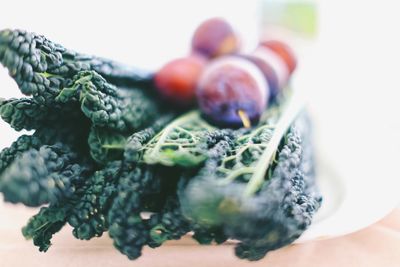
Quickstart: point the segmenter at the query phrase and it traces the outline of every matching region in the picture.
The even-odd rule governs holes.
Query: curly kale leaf
[[[88,145],[89,143],[91,157],[99,164],[105,164],[108,162],[120,159],[123,157],[124,148],[128,138],[124,135],[107,129],[96,127],[92,127],[88,139]]]
[[[241,258],[245,258],[251,260],[257,260],[263,257],[268,251],[276,249],[291,243],[299,237],[308,227],[311,224],[313,216],[320,206],[321,200],[315,182],[314,176],[304,170],[313,164],[307,155],[311,155],[304,150],[310,150],[311,146],[305,147],[301,141],[307,139],[308,132],[300,133],[295,125],[287,136],[285,144],[280,151],[278,158],[278,162],[270,179],[264,186],[257,196],[247,203],[247,207],[253,204],[252,211],[248,211],[241,216],[245,222],[241,226],[237,223],[233,224],[226,228],[226,232],[232,236],[242,241],[236,248],[236,255]],[[256,225],[263,225],[262,231],[258,232],[250,230]]]
[[[150,89],[153,87],[153,74],[150,72],[136,68],[131,66],[127,66],[123,64],[113,61],[107,59],[90,56],[86,56],[86,61],[90,62],[91,69],[95,71],[104,77],[108,81],[118,86],[135,87]],[[77,60],[83,61],[84,57],[80,56]]]
[[[37,130],[31,135],[22,135],[9,147],[3,149],[0,153],[0,174],[22,153],[30,149],[38,149],[43,145],[52,145],[58,143],[62,143],[67,145],[81,154],[81,156],[86,156],[87,144],[86,146],[87,126],[82,122],[76,121],[74,122],[62,121],[53,124],[52,127],[46,128],[48,127],[41,128]],[[79,127],[80,131],[74,131],[74,127]]]
[[[28,206],[36,207],[50,202],[54,203],[61,199],[66,198],[74,194],[77,185],[81,182],[83,174],[88,171],[89,167],[85,165],[79,165],[79,157],[75,152],[71,151],[69,147],[60,143],[51,146],[45,145],[37,149],[32,148],[20,154],[3,172],[0,177],[0,190],[3,194],[5,200],[14,203],[22,203]]]
[[[38,247],[40,251],[46,252],[51,245],[51,239],[53,235],[61,230],[66,223],[67,214],[67,210],[56,206],[52,207],[44,207],[40,209],[39,213],[33,216],[25,227],[23,227],[22,232],[26,239],[33,239],[34,245]]]
[[[282,114],[277,123],[261,125],[249,133],[236,138],[233,148],[226,147],[226,153],[216,154],[208,159],[199,173],[180,188],[179,195],[183,213],[193,224],[198,225],[204,229],[221,229],[226,237],[239,240],[241,243],[237,245],[236,254],[241,258],[252,260],[257,260],[263,257],[269,251],[281,247],[294,241],[308,227],[315,212],[319,207],[321,199],[315,186],[313,173],[309,167],[314,165],[309,157],[312,153],[304,153],[304,149],[311,149],[310,145],[304,146],[301,140],[309,138],[309,127],[303,125],[305,120],[299,120],[292,125],[293,120],[300,110],[300,106],[293,106]],[[289,133],[286,132],[290,125]]]
[[[214,242],[217,244],[221,244],[225,242],[228,238],[224,232],[222,227],[214,227],[216,228],[205,227],[192,223],[192,226],[194,234],[193,234],[192,238],[196,240],[199,244],[206,245],[212,244]]]
[[[122,134],[113,130],[110,130],[106,128],[92,127],[89,135],[88,142],[90,149],[90,153],[93,159],[100,164],[105,164],[111,161],[124,159],[125,163],[135,164],[141,157],[140,153],[143,146],[173,118],[173,114],[167,114],[161,116],[154,121],[153,125],[137,132],[128,137],[126,134]]]
[[[43,124],[43,122],[47,120],[47,113],[48,109],[35,103],[32,99],[26,98],[19,99],[11,99],[7,100],[3,99],[0,99],[0,115],[3,120],[9,124],[13,128],[18,131],[23,129],[30,130],[38,128],[38,126]]]
[[[173,119],[174,115],[168,113],[161,116],[154,121],[153,125],[147,128],[137,132],[133,134],[128,138],[124,148],[124,160],[132,164],[138,162],[142,158],[143,154],[143,150],[146,144],[166,125]]]
[[[73,233],[76,238],[86,240],[100,236],[108,229],[107,213],[114,197],[117,191],[117,182],[121,173],[121,161],[115,161],[107,165],[102,169],[96,172],[86,180],[84,185],[79,190],[80,195],[77,201],[72,207],[68,216],[68,223],[74,228]]]
[[[15,80],[23,94],[28,95],[32,95],[34,99],[38,104],[47,105],[54,102],[54,97],[59,94],[60,90],[69,85],[74,75],[81,71],[89,70],[93,70],[99,73],[112,83],[119,85],[125,85],[142,86],[151,84],[151,75],[106,59],[84,55],[77,53],[49,40],[41,35],[20,30],[11,30],[7,29],[0,31],[0,63],[6,67],[9,71],[10,76]]]
[[[119,89],[105,80],[102,76],[93,71],[84,71],[76,75],[71,86],[63,89],[57,97],[56,100],[60,102],[69,102],[71,99],[78,98],[81,104],[81,110],[91,121],[95,126],[108,128],[117,131],[125,133],[130,133],[134,131],[150,125],[156,116],[159,110],[156,102],[145,94],[142,90],[127,90]]]
[[[76,187],[76,189],[71,195],[56,203],[51,203],[50,206],[42,208],[38,214],[32,217],[28,223],[23,229],[23,233],[26,238],[33,239],[35,246],[38,246],[40,251],[47,251],[51,244],[51,238],[56,233],[68,222],[73,228],[73,233],[76,238],[86,240],[96,236],[101,236],[103,232],[107,230],[108,225],[106,219],[106,214],[112,198],[115,193],[116,187],[115,183],[120,172],[121,162],[112,162],[100,170],[92,174],[88,172],[84,173],[85,177]]]
[[[14,142],[13,142],[11,146],[7,148],[4,148],[0,153],[0,176],[7,167],[22,153],[30,149],[35,149],[39,148],[42,144],[41,139],[36,136],[22,135]]]
[[[143,149],[143,159],[146,164],[161,164],[167,166],[172,166],[177,165],[187,167],[195,166],[204,161],[206,157],[204,154],[205,147],[201,147],[204,143],[204,134],[208,131],[215,129],[203,120],[197,111],[192,111],[176,119],[169,124],[151,140],[146,145]]]
[[[55,100],[62,90],[73,85],[74,77],[81,72],[93,70],[101,74],[110,82],[116,84],[142,87],[151,83],[151,75],[139,71],[108,60],[79,54],[54,43],[42,36],[18,30],[2,30],[0,34],[0,63],[5,66],[18,85],[23,94],[31,96],[31,98],[14,99],[6,100],[0,99],[0,116],[16,130],[26,129],[27,130],[51,127],[53,123],[63,120],[80,120],[84,116],[79,106],[78,99],[69,99],[68,103]],[[135,105],[129,110],[140,109],[142,105]],[[135,114],[131,116],[138,119]]]
[[[161,212],[156,213],[151,216],[147,223],[149,228],[149,238],[148,245],[153,248],[160,246],[167,240],[177,240],[187,233],[191,230],[191,225],[183,215],[181,209],[178,198],[174,195],[167,198],[165,205]]]
[[[75,124],[84,121],[84,116],[80,110],[78,103],[72,102],[61,106],[57,104],[49,106],[44,106],[37,103],[31,98],[23,98],[17,99],[13,98],[8,100],[0,99],[0,117],[13,128],[18,131],[25,129],[25,130],[29,130],[45,128],[52,128],[55,124],[59,124],[61,120],[65,124],[73,121]]]
[[[127,153],[133,151],[136,159],[142,157],[145,164],[159,164],[167,166],[179,166],[189,168],[195,168],[201,165],[208,157],[213,156],[212,148],[222,140],[231,141],[239,134],[243,134],[244,130],[239,130],[235,131],[231,129],[217,129],[211,126],[203,120],[197,111],[193,111],[187,113],[176,119],[170,123],[149,141],[144,145],[139,145],[132,149],[128,142],[125,153],[127,159],[132,157]]]
[[[127,255],[129,259],[137,259],[141,254],[142,248],[148,243],[150,230],[147,225],[146,220],[142,219],[141,214],[145,205],[144,200],[146,195],[150,195],[155,192],[159,192],[160,188],[160,174],[157,173],[155,167],[143,165],[138,165],[137,167],[121,176],[118,184],[117,191],[118,192],[108,213],[108,220],[110,225],[109,230],[109,235],[113,240],[114,245],[122,254]]]

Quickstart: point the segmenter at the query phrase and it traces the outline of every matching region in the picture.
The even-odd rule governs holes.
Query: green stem
[[[277,124],[272,137],[267,147],[264,151],[255,167],[255,172],[251,178],[245,189],[244,196],[248,197],[254,194],[259,189],[265,178],[266,171],[270,165],[271,160],[278,147],[281,140],[301,110],[303,109],[304,103],[297,95],[293,95],[290,102],[287,106],[287,109],[283,113]]]
[[[243,168],[242,168],[235,170],[228,175],[228,176],[223,179],[222,179],[217,183],[220,185],[226,185],[230,183],[238,177],[244,174],[249,174],[253,173],[254,169],[253,167],[245,167]]]
[[[109,144],[111,145],[104,144],[106,145],[102,145],[102,148],[109,149],[113,149],[124,150],[125,148],[125,146],[124,145],[114,144],[116,145]]]

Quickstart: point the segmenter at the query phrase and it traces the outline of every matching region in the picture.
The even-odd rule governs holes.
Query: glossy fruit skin
[[[199,106],[203,114],[211,121],[216,124],[221,126],[234,128],[243,126],[243,122],[238,113],[240,109],[246,114],[252,123],[256,122],[262,113],[266,108],[269,95],[268,85],[265,80],[261,71],[251,62],[238,56],[227,56],[215,60],[206,68],[201,77],[197,89],[197,97]]]
[[[252,55],[240,55],[244,58],[250,61],[256,65],[261,71],[263,74],[265,79],[268,84],[269,94],[269,101],[273,101],[279,93],[280,91],[279,81],[276,73],[273,67],[267,62],[256,56]]]
[[[276,75],[280,89],[285,87],[290,77],[289,69],[288,68],[284,60],[276,53],[272,50],[266,47],[260,46],[255,49],[256,50],[251,53],[251,55],[259,59],[268,64],[272,68]]]
[[[195,93],[198,80],[206,64],[206,60],[202,56],[193,54],[189,56],[172,60],[161,68],[155,75],[154,80],[157,89],[161,96],[169,101],[182,107],[186,107],[192,105],[195,101]]]
[[[292,74],[296,68],[297,66],[297,59],[294,52],[289,45],[288,45],[283,42],[276,40],[268,40],[260,43],[260,46],[268,48],[272,50],[280,56],[285,62],[289,70],[289,73]]]
[[[193,36],[192,41],[192,49],[194,52],[202,54],[209,58],[219,57],[218,56],[234,53],[238,51],[240,46],[240,42],[238,37],[229,23],[223,19],[219,18],[212,18],[202,23],[196,30]]]

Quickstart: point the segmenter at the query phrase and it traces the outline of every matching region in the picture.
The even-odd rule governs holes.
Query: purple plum
[[[267,100],[269,97],[269,88],[262,72],[254,63],[239,56],[226,56],[214,60],[206,67],[199,81],[196,92],[198,103],[203,114],[214,123],[221,126],[230,127],[236,127],[247,126],[248,122],[254,123],[257,122],[262,113],[267,108]]]

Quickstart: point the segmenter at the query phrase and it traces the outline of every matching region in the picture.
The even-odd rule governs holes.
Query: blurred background
[[[323,174],[341,181],[342,185],[330,188],[336,192],[342,186],[340,208],[337,217],[343,219],[329,222],[334,225],[342,224],[346,217],[349,232],[354,221],[359,228],[379,219],[399,204],[400,179],[397,166],[400,162],[400,124],[399,85],[400,39],[396,37],[400,20],[396,1],[353,1],[272,0],[166,1],[77,1],[73,0],[67,2],[43,1],[3,1],[1,5],[0,28],[19,28],[36,32],[77,51],[110,58],[153,71],[173,58],[187,54],[193,29],[202,21],[215,16],[226,18],[237,28],[243,39],[244,50],[252,51],[260,37],[277,38],[287,41],[296,50],[299,60],[299,66],[292,80],[292,87],[306,95],[315,126],[316,146],[321,163],[320,168]],[[4,68],[0,67],[0,96],[6,98],[19,96],[19,92]],[[8,146],[19,134],[0,121],[0,148]],[[0,224],[14,225],[14,221],[2,211]],[[21,224],[27,219],[24,214]]]

